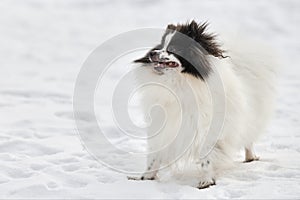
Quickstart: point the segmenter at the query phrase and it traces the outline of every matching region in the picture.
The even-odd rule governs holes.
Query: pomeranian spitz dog
[[[180,108],[177,101],[164,88],[156,85],[140,95],[145,114],[149,112],[149,102],[155,102],[163,108],[168,121],[155,137],[149,129],[148,146],[149,152],[146,171],[138,180],[156,180],[159,169],[164,165],[180,163],[195,167],[195,176],[198,181],[197,187],[201,189],[216,184],[215,180],[222,172],[233,164],[233,154],[241,149],[245,149],[245,163],[260,159],[254,154],[253,145],[264,131],[272,113],[275,93],[274,84],[276,64],[268,48],[263,45],[249,42],[233,40],[221,45],[218,41],[216,35],[207,32],[207,23],[198,24],[194,20],[185,24],[168,25],[160,43],[142,57],[134,61],[140,69],[135,73],[137,82],[142,82],[146,79],[165,84],[171,90],[182,100]],[[211,128],[214,112],[219,99],[223,99],[223,106],[221,127],[216,130]],[[210,86],[220,80],[223,88],[219,93],[214,91]],[[215,137],[213,144],[206,138]],[[181,35],[188,37],[189,41],[182,40]],[[154,115],[150,117],[162,118]],[[192,90],[193,96],[189,95]]]

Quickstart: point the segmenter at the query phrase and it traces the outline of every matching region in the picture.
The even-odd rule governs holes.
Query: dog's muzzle
[[[170,57],[172,57],[168,52],[161,50],[154,50],[149,53],[149,57],[152,63],[154,63],[155,66],[154,67],[155,72],[156,72],[159,74],[163,74],[163,71],[167,68],[174,68],[179,66],[179,63],[175,61],[175,60]]]

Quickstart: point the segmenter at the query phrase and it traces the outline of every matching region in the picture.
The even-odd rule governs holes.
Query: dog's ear
[[[187,35],[192,38],[200,44],[207,52],[209,54],[219,58],[225,58],[228,56],[224,56],[223,53],[227,52],[226,51],[222,49],[220,44],[217,42],[216,35],[211,33],[207,33],[208,22],[205,22],[201,24],[198,24],[196,21],[192,20],[188,25]]]
[[[174,30],[176,30],[177,26],[176,28],[176,25],[172,24],[168,24],[167,29]]]
[[[199,29],[199,26],[197,22],[193,20],[192,20],[189,25],[189,28],[192,33],[198,33]]]

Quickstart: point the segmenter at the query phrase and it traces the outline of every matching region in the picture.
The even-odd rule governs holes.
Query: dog
[[[185,165],[194,166],[195,172],[193,176],[198,179],[197,188],[202,189],[216,184],[216,178],[232,167],[234,154],[242,149],[245,149],[245,163],[260,159],[254,154],[253,145],[265,130],[268,122],[272,115],[274,104],[276,71],[277,65],[268,48],[261,44],[255,44],[243,41],[235,41],[230,44],[221,45],[215,34],[207,33],[208,22],[198,23],[193,20],[184,24],[169,24],[159,44],[146,53],[146,55],[134,61],[139,70],[135,74],[137,83],[141,83],[146,79],[161,83],[174,92],[182,101],[182,105],[178,107],[178,102],[165,88],[154,85],[141,93],[141,102],[144,114],[148,113],[151,102],[160,105],[168,116],[167,122],[157,135],[153,136],[153,130],[149,129],[148,146],[149,154],[147,158],[147,169],[144,174],[136,179],[141,180],[154,180],[158,178],[157,174],[162,166],[181,164]],[[219,104],[212,101],[212,87],[207,85],[217,85],[218,80],[222,88],[220,93],[215,94],[213,98],[218,100],[223,99],[222,124],[220,130],[209,132],[215,108]],[[208,142],[207,138],[214,134],[214,143]],[[159,119],[163,117],[161,113],[150,117]],[[185,42],[184,36],[188,38]]]

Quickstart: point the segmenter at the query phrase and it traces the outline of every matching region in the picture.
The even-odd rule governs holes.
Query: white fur
[[[190,141],[193,136],[196,136],[191,146],[184,154],[174,165],[178,169],[179,164],[194,166],[199,180],[199,187],[208,186],[213,183],[217,175],[232,164],[232,155],[241,149],[245,148],[251,151],[252,146],[263,132],[272,112],[274,96],[274,83],[276,63],[268,49],[258,45],[236,43],[236,46],[229,46],[225,47],[228,51],[229,58],[219,59],[211,56],[209,59],[211,59],[213,71],[205,82],[188,74],[178,72],[178,69],[170,70],[163,75],[159,75],[153,72],[151,66],[140,66],[144,70],[139,70],[136,75],[138,84],[147,79],[164,83],[182,100],[181,107],[175,97],[163,87],[157,85],[149,86],[142,94],[142,102],[144,106],[144,111],[147,116],[153,103],[161,105],[167,115],[166,125],[159,134],[158,136],[150,138],[148,142],[149,151],[157,150],[165,146],[174,139],[180,127],[183,126],[184,130],[177,137],[179,138],[174,144],[169,146],[165,150],[158,153],[149,154],[148,163],[148,171],[142,176],[146,179],[155,177],[159,167],[170,163],[178,155],[185,150],[185,146]],[[213,82],[219,73],[222,80],[225,91],[225,119],[223,128],[216,145],[207,157],[203,158],[200,157],[201,152],[205,147],[205,138],[211,122],[213,111],[213,107],[211,97],[211,92],[207,86],[207,82]],[[185,94],[186,90],[186,82],[192,87],[196,97],[196,105],[192,104],[190,97]],[[159,119],[162,117],[154,114],[150,117]],[[199,117],[197,121],[193,120],[195,116]],[[182,107],[184,107],[185,111],[182,116]],[[198,109],[199,113],[195,113]]]

